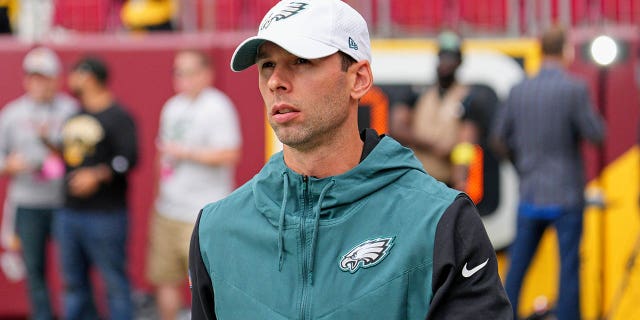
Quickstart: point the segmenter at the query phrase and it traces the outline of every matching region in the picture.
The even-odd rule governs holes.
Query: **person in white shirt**
[[[177,53],[174,63],[174,85],[177,95],[169,99],[163,107],[157,140],[158,157],[157,194],[154,206],[154,215],[151,231],[148,271],[149,280],[156,286],[157,300],[161,319],[174,319],[182,306],[182,288],[187,280],[189,241],[199,210],[207,203],[221,199],[231,193],[234,187],[234,167],[240,158],[241,136],[237,113],[232,102],[225,94],[211,86],[214,75],[209,57],[203,51],[185,50]]]

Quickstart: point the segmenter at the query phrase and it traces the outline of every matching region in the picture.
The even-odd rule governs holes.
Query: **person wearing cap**
[[[462,63],[461,40],[459,35],[451,31],[442,31],[438,37],[438,63],[436,67],[436,82],[420,95],[413,108],[406,113],[404,124],[406,134],[401,136],[405,145],[411,147],[427,172],[435,178],[453,188],[467,193],[478,207],[481,215],[491,214],[497,207],[499,201],[499,160],[488,145],[488,137],[492,121],[498,105],[498,98],[494,90],[485,85],[476,84],[470,85],[460,83],[457,78],[457,72]],[[396,108],[394,115],[402,114],[402,108]]]
[[[371,50],[367,24],[360,14],[341,0],[279,2],[263,17],[257,36],[246,39],[236,50],[230,63],[233,71],[241,71],[255,64],[269,123],[284,146],[283,151],[274,155],[256,176],[229,196],[202,209],[191,239],[189,269],[192,287],[192,319],[512,319],[511,308],[498,276],[496,257],[474,205],[467,196],[440,183],[427,174],[411,152],[392,139],[369,129],[359,132],[357,121],[358,100],[372,87]]]
[[[605,136],[605,125],[602,117],[597,114],[591,100],[587,83],[567,73],[566,67],[571,61],[573,52],[567,40],[566,31],[561,26],[554,26],[544,31],[539,40],[543,57],[540,71],[535,77],[524,80],[512,88],[503,108],[499,111],[491,134],[494,146],[501,154],[512,161],[519,176],[519,199],[516,236],[510,248],[510,264],[505,283],[505,287],[513,305],[513,312],[517,317],[521,287],[527,271],[545,230],[553,226],[557,233],[560,263],[559,288],[555,312],[559,320],[580,320],[580,248],[583,226],[585,175],[580,146],[585,142],[601,144]]]
[[[126,196],[128,185],[127,175],[137,162],[137,140],[134,120],[125,108],[117,101],[108,87],[108,69],[102,60],[92,57],[86,57],[79,60],[72,69],[68,79],[69,89],[80,99],[82,110],[66,121],[63,127],[60,149],[66,167],[64,208],[56,212],[54,223],[54,233],[58,242],[65,291],[63,302],[65,319],[97,319],[89,275],[90,268],[95,267],[102,277],[107,291],[109,319],[133,319],[133,312],[127,268],[126,242],[128,221]]]
[[[161,319],[175,319],[183,304],[182,293],[186,283],[189,242],[199,209],[209,202],[221,199],[231,193],[235,187],[234,168],[240,157],[241,139],[239,120],[233,103],[224,93],[211,86],[214,74],[210,58],[205,52],[194,50],[180,50],[174,58],[174,87],[177,94],[168,100],[162,109],[157,144],[158,151],[157,196],[154,203],[146,277],[156,286],[156,299]]]
[[[62,181],[63,167],[60,158],[49,150],[41,138],[59,141],[62,123],[77,110],[77,104],[72,98],[58,91],[61,66],[58,56],[50,49],[38,46],[27,53],[22,64],[24,74],[23,83],[25,94],[7,104],[0,113],[0,174],[10,177],[5,207],[15,209],[5,211],[5,221],[10,220],[7,216],[15,213],[15,232],[18,238],[27,273],[28,294],[31,307],[31,319],[54,319],[49,294],[49,288],[45,279],[47,243],[51,236],[51,227],[54,210],[62,206],[63,202]],[[18,249],[16,243],[14,249]]]
[[[475,122],[465,121],[468,116],[464,103],[469,94],[469,87],[459,83],[456,79],[456,73],[462,62],[461,40],[458,35],[450,31],[444,31],[438,37],[438,63],[436,71],[437,83],[429,88],[419,97],[414,108],[410,122],[411,138],[411,146],[427,172],[435,178],[451,186],[464,191],[464,182],[466,177],[454,174],[454,164],[452,155],[456,146],[461,150],[466,147],[462,154],[466,155],[465,159],[469,159],[469,140],[476,137],[467,138],[476,133]]]

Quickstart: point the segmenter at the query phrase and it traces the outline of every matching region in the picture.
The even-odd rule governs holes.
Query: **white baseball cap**
[[[55,52],[48,48],[44,47],[37,47],[28,52],[23,61],[23,69],[26,74],[40,74],[49,77],[56,77],[59,73],[61,68],[61,64],[59,59]]]
[[[248,38],[236,48],[231,61],[231,69],[236,72],[241,71],[255,64],[256,57],[259,48],[266,40],[274,43],[296,56],[307,59],[322,58],[341,51],[358,61],[364,60],[371,61],[370,39],[366,22],[362,16],[354,9],[340,0],[306,0],[298,1],[284,0],[277,3],[265,16],[259,26],[258,35]]]

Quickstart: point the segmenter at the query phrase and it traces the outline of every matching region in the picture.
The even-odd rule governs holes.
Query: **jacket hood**
[[[357,166],[343,174],[320,179],[309,176],[305,187],[304,177],[287,167],[284,161],[282,152],[275,154],[253,180],[252,188],[256,208],[275,226],[279,226],[279,216],[282,210],[282,205],[285,205],[284,211],[286,216],[297,216],[303,211],[304,188],[308,189],[308,195],[312,206],[319,205],[320,213],[320,220],[325,220],[338,218],[346,212],[339,207],[352,204],[360,200],[392,183],[411,170],[417,170],[424,172],[421,164],[414,156],[412,151],[402,146],[396,141],[389,137],[383,137],[367,157]]]

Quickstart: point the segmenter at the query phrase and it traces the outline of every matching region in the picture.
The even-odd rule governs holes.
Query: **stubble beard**
[[[342,76],[327,82],[330,87],[322,90],[324,94],[320,95],[321,98],[314,101],[307,101],[310,103],[301,103],[298,101],[291,101],[293,105],[304,106],[302,109],[305,114],[305,120],[301,123],[297,123],[280,125],[269,119],[271,126],[280,142],[293,149],[303,152],[308,152],[328,143],[339,135],[339,131],[345,124],[349,116],[349,96],[345,94],[344,89],[346,85],[346,77]]]
[[[304,123],[290,126],[275,124],[272,120],[270,124],[280,142],[289,147],[301,151],[309,151],[314,149],[321,145],[325,144],[332,139],[345,124],[348,117],[348,111],[345,107],[342,111],[340,105],[346,105],[346,102],[341,102],[334,98],[329,98],[322,102],[322,106],[314,106],[316,114],[314,114]]]

